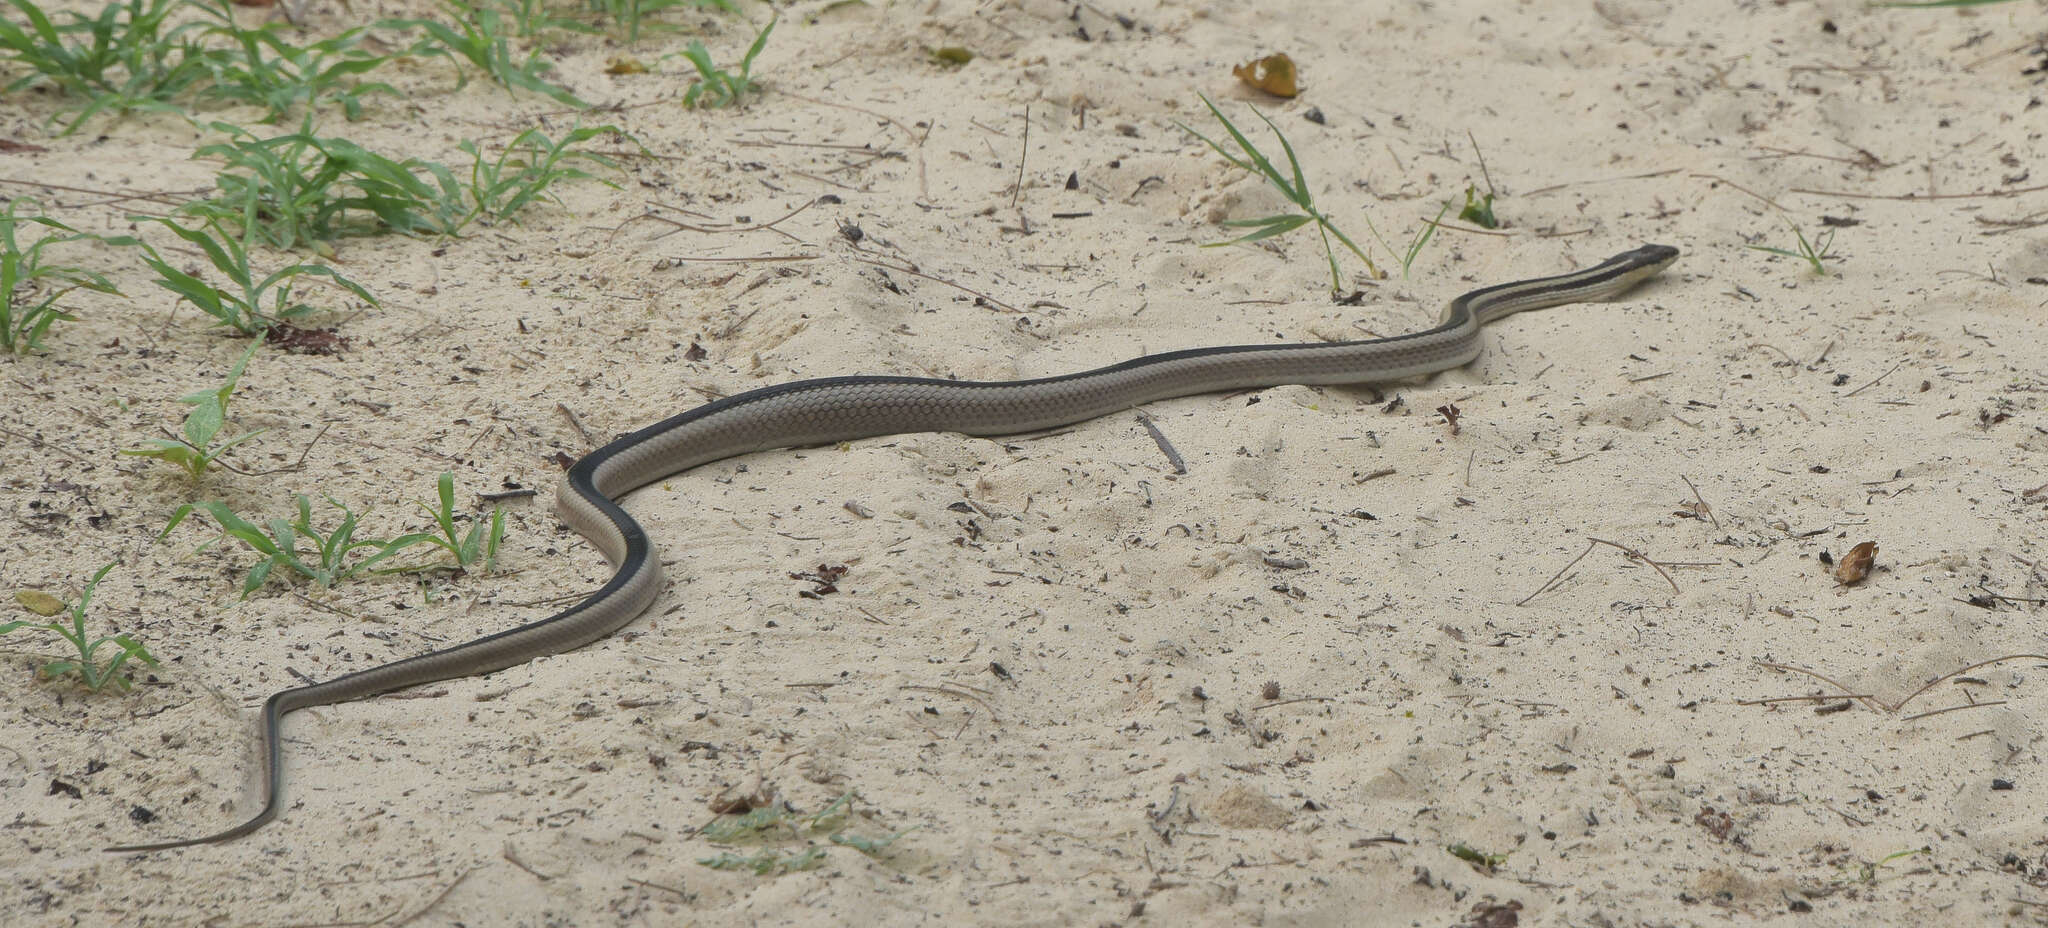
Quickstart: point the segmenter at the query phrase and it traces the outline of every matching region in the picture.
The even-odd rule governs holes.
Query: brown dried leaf
[[[729,787],[723,790],[708,803],[709,809],[716,814],[744,814],[753,810],[769,808],[775,803],[776,790],[768,784],[756,782],[748,789]]]
[[[1711,806],[1703,806],[1695,817],[1695,824],[1704,829],[1718,841],[1726,841],[1734,828],[1732,816]]]
[[[849,568],[845,565],[829,565],[821,564],[813,571],[793,572],[789,574],[791,579],[810,582],[814,585],[812,589],[798,591],[799,596],[812,599],[839,592],[836,582],[847,574]]]
[[[264,333],[266,342],[290,353],[314,355],[334,355],[349,347],[349,338],[339,335],[335,328],[301,328],[289,323],[277,323]]]
[[[1519,900],[1510,900],[1503,904],[1488,902],[1482,902],[1473,909],[1464,923],[1472,928],[1516,928],[1523,905]]]
[[[1291,59],[1283,53],[1277,53],[1232,68],[1232,73],[1245,84],[1280,97],[1292,98],[1298,95],[1297,70]]]
[[[1878,549],[1875,541],[1864,541],[1854,547],[1840,558],[1834,572],[1835,579],[1842,586],[1854,585],[1865,579],[1874,566],[1874,559]]]

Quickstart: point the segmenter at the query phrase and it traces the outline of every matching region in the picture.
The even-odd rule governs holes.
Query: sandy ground
[[[380,310],[323,291],[348,350],[330,358],[260,350],[237,393],[232,429],[270,429],[203,483],[116,452],[177,424],[176,396],[216,383],[245,344],[209,330],[119,251],[93,252],[133,299],[86,298],[40,356],[0,358],[0,584],[68,596],[110,559],[93,621],[139,636],[164,660],[127,699],[31,681],[48,647],[10,636],[0,698],[0,922],[22,925],[1376,925],[2037,924],[2048,922],[2048,802],[2041,658],[2042,646],[2048,459],[2048,122],[2039,0],[1956,13],[1824,3],[881,0],[790,5],[755,71],[768,90],[742,110],[684,110],[681,58],[642,76],[604,73],[621,54],[653,62],[688,39],[565,37],[546,48],[564,81],[652,151],[562,199],[458,240],[347,239],[336,264],[382,298]],[[628,501],[663,550],[672,586],[646,617],[602,643],[490,675],[292,717],[284,814],[242,841],[132,857],[99,848],[216,831],[256,803],[255,708],[271,692],[531,621],[608,576],[604,560],[549,511],[560,457],[715,396],[802,377],[862,372],[1000,379],[1057,374],[1178,347],[1390,335],[1430,325],[1442,301],[1472,287],[1581,267],[1645,241],[1681,246],[1681,264],[1625,301],[1526,314],[1489,329],[1480,362],[1420,382],[1193,397],[1145,409],[1187,465],[1180,475],[1134,414],[1008,441],[925,433],[736,459],[662,482]],[[172,509],[198,496],[275,517],[301,492],[371,509],[366,532],[408,532],[445,469],[464,502],[514,486],[503,575],[375,579],[234,597],[248,558],[197,520],[156,541]],[[54,139],[43,94],[0,100],[0,136],[45,149],[0,155],[0,193],[36,195],[74,225],[112,233],[176,201],[104,195],[206,189],[215,166],[189,157],[208,137],[174,116],[133,116]],[[1260,245],[1202,249],[1281,202],[1176,126],[1212,129],[1200,93],[1251,127],[1256,103],[1287,133],[1337,222],[1399,239],[1490,174],[1501,233],[1447,229],[1384,281],[1345,262],[1356,305],[1332,302],[1320,247],[1306,230]],[[380,151],[452,162],[459,141],[572,124],[561,107],[416,65],[394,73],[408,97],[322,126]],[[876,857],[833,846],[815,870],[763,876],[699,864],[725,849],[697,833],[719,795],[768,791],[807,813],[854,793],[853,834],[902,837]],[[1230,66],[1277,50],[1301,64],[1303,95],[1279,101],[1237,84]],[[1793,246],[1838,225],[1826,276],[1745,246]],[[683,17],[728,62],[752,35],[740,21]],[[430,8],[428,4],[315,9],[317,31]],[[1878,544],[1875,572],[1845,588],[1827,563],[1863,540]],[[845,566],[833,594],[792,574]],[[929,60],[944,45],[977,53],[963,68]],[[1490,872],[1447,849],[1502,855]]]

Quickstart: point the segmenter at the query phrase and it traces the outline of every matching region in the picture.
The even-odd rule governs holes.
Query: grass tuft
[[[1816,276],[1826,276],[1827,270],[1824,261],[1837,260],[1833,252],[1835,229],[1830,227],[1809,241],[1802,230],[1788,220],[1787,224],[1794,233],[1797,241],[1797,250],[1759,245],[1747,245],[1749,249],[1805,261]]]
[[[94,115],[139,110],[175,111],[174,99],[204,84],[208,77],[204,51],[190,34],[197,24],[170,25],[170,20],[186,0],[130,0],[105,3],[94,17],[67,10],[56,21],[30,0],[4,0],[16,15],[0,16],[0,59],[26,69],[29,73],[0,88],[0,95],[9,95],[32,86],[47,85],[84,102],[64,126],[64,135],[74,131]],[[51,122],[61,121],[65,113],[58,113]]]
[[[437,480],[438,508],[422,503],[416,504],[434,520],[439,534],[425,533],[424,542],[442,548],[454,558],[459,569],[467,570],[480,564],[484,573],[493,572],[504,531],[502,507],[493,507],[489,521],[473,520],[467,533],[458,532],[454,511],[454,474],[443,471]],[[435,570],[441,565],[419,565],[405,570]]]
[[[0,636],[24,629],[36,629],[51,632],[73,645],[77,657],[50,661],[42,665],[37,672],[46,680],[74,675],[84,688],[95,694],[110,687],[124,694],[132,688],[132,682],[123,670],[128,661],[137,660],[154,667],[159,663],[142,644],[130,636],[121,634],[93,637],[85,627],[85,613],[98,584],[118,562],[110,562],[99,569],[87,583],[76,602],[67,604],[47,594],[34,591],[18,591],[15,598],[24,608],[47,617],[68,610],[70,623],[23,620],[0,623]],[[100,648],[110,643],[119,648],[119,652],[103,660],[97,657]]]
[[[260,526],[241,517],[223,502],[211,501],[184,504],[176,512],[161,534],[166,535],[195,510],[203,511],[215,521],[226,536],[240,541],[263,558],[246,574],[240,595],[245,599],[260,588],[278,568],[285,568],[285,575],[295,574],[323,589],[366,572],[375,565],[409,547],[433,539],[428,533],[414,533],[387,540],[356,537],[360,516],[330,496],[326,500],[343,514],[339,525],[324,532],[312,524],[310,499],[303,494],[295,494],[296,519],[270,518]],[[365,548],[376,549],[365,558],[354,553]]]
[[[637,41],[649,17],[668,10],[683,8],[697,9],[710,8],[729,13],[737,11],[737,6],[730,0],[584,0],[584,6],[600,20],[610,24],[615,32],[621,32],[627,41]]]
[[[591,179],[616,187],[585,170],[585,164],[616,169],[610,158],[575,148],[604,133],[625,134],[614,126],[576,127],[557,140],[534,128],[522,132],[495,158],[486,157],[475,140],[464,140],[459,147],[472,159],[466,184],[446,164],[414,158],[399,161],[345,139],[315,137],[309,121],[297,132],[266,138],[227,123],[213,123],[229,140],[199,149],[197,156],[220,157],[227,165],[216,177],[217,196],[185,206],[182,212],[253,233],[255,240],[280,249],[321,245],[342,237],[390,232],[425,236],[456,235],[479,218],[506,220],[564,180]]]
[[[255,28],[244,28],[236,21],[233,0],[188,0],[216,22],[204,33],[226,47],[210,49],[201,59],[211,81],[201,94],[206,99],[260,106],[271,123],[300,108],[309,111],[322,104],[338,104],[348,120],[359,119],[364,100],[374,95],[401,96],[389,83],[361,81],[362,76],[404,55],[377,55],[362,46],[369,29],[358,28],[304,45],[294,45],[279,34],[282,25],[269,21]]]
[[[434,522],[437,531],[413,532],[390,539],[357,537],[361,516],[331,496],[326,500],[342,513],[339,524],[327,531],[313,525],[310,498],[295,494],[296,519],[271,518],[260,524],[244,519],[223,502],[211,501],[190,502],[177,509],[159,537],[166,536],[194,512],[203,512],[215,522],[225,536],[239,541],[261,558],[245,575],[240,594],[245,599],[263,586],[272,575],[297,576],[323,589],[365,574],[404,573],[481,568],[484,572],[493,571],[504,532],[503,509],[494,507],[489,520],[474,519],[466,533],[458,529],[454,506],[454,474],[445,472],[438,477],[438,507],[418,503]],[[398,567],[379,566],[407,549],[423,544],[441,548],[454,558],[455,565],[429,563]]]
[[[630,137],[615,126],[576,127],[557,141],[533,128],[520,133],[496,159],[487,159],[473,140],[464,140],[459,147],[472,157],[469,187],[463,192],[469,199],[470,209],[453,231],[458,231],[479,216],[498,221],[508,220],[537,198],[551,195],[548,189],[562,180],[593,180],[616,189],[617,184],[590,174],[579,166],[579,161],[615,170],[618,166],[605,156],[572,148],[606,133]]]
[[[698,80],[685,92],[684,104],[691,107],[719,108],[737,105],[747,93],[759,93],[759,85],[751,79],[751,67],[756,57],[760,54],[779,19],[779,14],[760,30],[741,60],[738,74],[732,74],[715,66],[706,47],[699,41],[693,40],[682,54],[697,70]]]
[[[1235,152],[1184,124],[1181,128],[1198,138],[1232,164],[1263,178],[1299,211],[1254,219],[1226,220],[1223,225],[1254,230],[1238,238],[1205,246],[1212,247],[1253,242],[1280,235],[1313,222],[1316,226],[1326,254],[1333,292],[1342,288],[1342,278],[1331,236],[1365,264],[1369,275],[1377,280],[1386,276],[1371,259],[1317,207],[1301,165],[1289,141],[1272,120],[1254,106],[1251,110],[1271,129],[1289,165],[1284,173],[1205,95],[1200,98],[1227,133],[1235,148]],[[1395,251],[1368,218],[1364,218],[1369,230],[1387,252],[1399,259],[1405,275],[1432,236],[1444,212],[1440,210],[1436,220],[1431,220],[1418,230],[1405,251]]]
[[[419,236],[451,232],[463,210],[459,187],[445,168],[415,159],[399,161],[342,138],[314,137],[309,118],[298,131],[265,138],[233,124],[215,122],[210,127],[226,135],[228,140],[198,148],[194,158],[219,157],[226,165],[216,178],[217,196],[182,207],[182,212],[240,228],[260,243],[281,249],[390,230]]]
[[[40,349],[43,336],[55,322],[76,320],[58,304],[68,293],[81,289],[116,295],[120,292],[101,274],[81,267],[46,263],[45,250],[57,245],[83,240],[100,240],[98,236],[79,232],[62,223],[42,215],[23,215],[22,209],[37,207],[34,201],[25,197],[10,201],[4,213],[0,213],[0,349],[21,355]],[[23,224],[39,225],[56,231],[39,238],[25,248],[20,245],[18,233]]]
[[[0,0],[0,63],[27,72],[0,87],[0,95],[45,85],[78,103],[51,117],[68,134],[98,114],[145,110],[177,112],[204,105],[245,104],[262,108],[265,121],[276,121],[297,110],[336,105],[353,121],[371,97],[400,95],[392,86],[367,76],[395,59],[439,56],[458,63],[458,80],[467,83],[465,65],[510,90],[533,92],[581,109],[588,104],[542,76],[551,68],[536,49],[519,56],[510,44],[513,30],[529,36],[537,22],[550,26],[574,23],[548,14],[543,0],[502,0],[482,6],[443,0],[450,23],[434,19],[388,19],[300,45],[286,37],[282,23],[242,26],[235,0],[118,0],[100,5],[92,16],[66,10],[52,16],[31,0]],[[613,16],[635,38],[647,14],[683,5],[730,6],[723,0],[592,0],[594,13]],[[372,51],[372,29],[418,33],[391,55]]]
[[[584,0],[565,12],[557,0],[482,0],[478,2],[460,2],[465,11],[489,8],[503,15],[517,37],[531,38],[549,30],[556,30],[588,34],[608,31],[628,42],[638,41],[642,32],[668,27],[652,22],[653,17],[670,10],[710,8],[733,13],[738,9],[731,0]]]
[[[294,299],[295,282],[301,277],[324,277],[374,306],[377,300],[359,285],[324,265],[294,263],[258,279],[249,257],[247,243],[229,234],[212,220],[203,228],[189,228],[162,217],[130,216],[133,220],[158,223],[186,242],[198,247],[234,289],[222,289],[169,263],[154,249],[144,245],[144,262],[160,276],[156,282],[214,319],[216,325],[226,326],[245,336],[261,335],[277,323],[316,312],[314,305]],[[245,238],[254,236],[245,228]]]
[[[239,444],[262,434],[265,430],[245,432],[223,442],[215,443],[225,425],[230,399],[246,366],[261,343],[253,340],[248,348],[232,367],[222,386],[198,391],[179,398],[178,402],[193,407],[184,421],[180,436],[170,439],[150,439],[147,447],[122,449],[121,454],[154,458],[183,467],[194,482],[199,481],[224,453]]]
[[[398,19],[381,21],[378,25],[389,28],[418,28],[426,36],[412,47],[413,54],[447,57],[452,61],[463,61],[509,91],[522,90],[540,94],[563,104],[581,109],[589,106],[565,88],[547,81],[542,75],[553,66],[540,58],[538,49],[530,50],[522,61],[512,52],[511,40],[515,25],[497,9],[480,6],[465,6],[452,0],[444,0],[443,7],[455,20],[454,24],[422,19]],[[461,74],[458,79],[466,84],[467,74]]]

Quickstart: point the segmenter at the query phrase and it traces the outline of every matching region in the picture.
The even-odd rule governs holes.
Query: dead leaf
[[[334,355],[349,347],[349,339],[338,334],[336,328],[301,328],[289,323],[277,323],[265,332],[265,341],[290,353],[314,355]]]
[[[755,781],[745,789],[728,787],[712,799],[708,805],[714,814],[744,814],[753,810],[769,808],[775,804],[776,792],[771,785]]]
[[[793,572],[789,574],[791,579],[806,581],[815,585],[812,589],[798,591],[799,596],[812,599],[818,599],[825,595],[840,592],[835,582],[847,575],[849,568],[845,565],[821,565],[814,571]]]
[[[1878,549],[1874,541],[1863,541],[1840,558],[1834,572],[1835,579],[1841,586],[1852,586],[1865,579],[1874,566],[1874,559]]]
[[[66,604],[54,596],[45,592],[33,590],[20,590],[15,593],[15,599],[24,609],[36,615],[45,617],[54,616],[66,610]]]
[[[1517,900],[1510,900],[1502,905],[1484,901],[1473,909],[1464,924],[1473,928],[1515,928],[1519,923],[1519,915],[1524,905]]]
[[[1734,826],[1732,816],[1711,806],[1703,806],[1695,817],[1695,824],[1704,829],[1718,841],[1726,842]]]
[[[1245,84],[1280,97],[1292,98],[1298,95],[1297,70],[1291,59],[1283,53],[1276,53],[1233,68],[1231,72]]]

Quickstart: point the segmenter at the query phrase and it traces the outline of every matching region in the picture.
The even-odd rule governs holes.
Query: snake
[[[227,841],[250,834],[277,817],[284,791],[281,724],[292,711],[352,701],[437,681],[490,673],[601,640],[642,614],[665,588],[660,562],[645,530],[617,501],[637,488],[702,465],[761,450],[822,445],[899,433],[950,432],[981,436],[1027,433],[1069,425],[1154,402],[1186,396],[1288,385],[1338,385],[1402,380],[1463,366],[1481,354],[1481,328],[1513,313],[1571,303],[1614,299],[1672,264],[1680,254],[1674,247],[1650,243],[1577,271],[1475,289],[1449,301],[1438,325],[1416,333],[1366,340],[1201,347],[1153,354],[1082,372],[1035,379],[983,382],[900,376],[833,376],[769,386],[718,399],[618,438],[575,461],[558,487],[557,510],[564,522],[606,556],[615,572],[601,588],[554,615],[465,643],[275,693],[264,702],[260,719],[263,801],[253,818],[205,837],[106,848],[111,852],[145,852]]]

